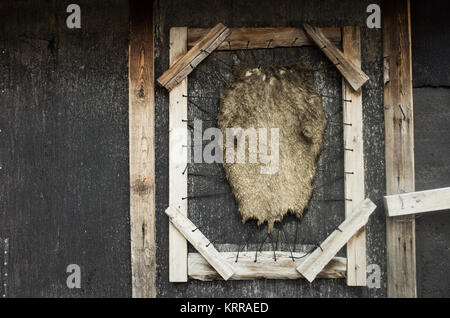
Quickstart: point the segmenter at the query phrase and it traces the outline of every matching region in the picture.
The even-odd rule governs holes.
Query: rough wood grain
[[[355,207],[365,199],[365,185],[364,170],[363,127],[362,90],[354,91],[344,78],[342,81],[343,93],[343,102],[344,156],[344,177],[345,209],[346,217],[351,216]],[[347,285],[352,286],[366,286],[366,233],[363,227],[358,233],[347,242]],[[343,51],[345,55],[354,62],[357,67],[361,67],[361,50],[360,27],[343,27],[342,32],[343,39],[342,41]]]
[[[221,23],[220,23],[215,26],[204,36],[199,40],[197,44],[193,47],[174,64],[163,74],[158,78],[158,82],[163,86],[170,91],[192,72],[194,68],[204,60],[211,52],[215,50],[218,45],[229,35],[231,31]]]
[[[357,91],[370,78],[361,70],[360,66],[357,66],[353,60],[345,56],[329,39],[328,40],[320,29],[311,26],[307,24],[303,24],[304,28],[306,32],[316,44],[324,53],[336,67],[354,90]]]
[[[176,228],[193,246],[208,262],[220,275],[224,280],[228,280],[234,273],[233,266],[225,261],[225,260],[215,248],[209,239],[204,236],[198,227],[191,222],[177,207],[171,206],[166,209],[166,213],[169,217],[170,221]],[[184,255],[182,255],[183,259]]]
[[[347,218],[325,241],[308,256],[306,257],[305,261],[300,264],[297,269],[308,281],[312,282],[322,270],[345,244],[347,243],[349,239],[355,235],[367,222],[370,216],[376,208],[376,206],[370,199],[366,199],[354,209],[352,215]]]
[[[154,108],[153,45],[153,13],[152,2],[143,6],[139,1],[130,1],[130,35],[129,58],[129,141],[130,163],[130,217],[131,237],[132,297],[156,297],[156,270],[155,201],[154,182],[155,178],[154,164],[155,160],[154,129],[155,125]]]
[[[55,0],[30,2],[0,1],[1,22],[0,41],[0,236],[10,238],[10,250],[7,297],[14,298],[119,298],[132,296],[130,234],[129,117],[129,6],[128,1],[114,0],[107,4],[97,1],[79,1],[82,11],[82,29],[67,29],[65,22],[67,3]],[[66,267],[73,262],[81,266],[82,289],[68,289],[66,283]]]
[[[287,47],[311,46],[316,44],[306,35],[304,30],[300,28],[231,28],[231,32],[228,36],[215,50],[234,50],[251,49],[264,48]],[[200,39],[207,34],[209,29],[195,28],[188,28],[188,47],[192,47],[199,43]],[[341,29],[336,27],[329,27],[327,28],[321,28],[322,31],[327,38],[333,43],[337,45],[341,43]]]
[[[187,175],[186,170],[188,157],[186,145],[188,141],[187,114],[187,95],[187,76],[175,87],[169,92],[169,205],[176,204],[178,208],[184,216],[187,216],[188,201],[187,198]],[[169,225],[169,282],[187,282],[187,241],[171,223]],[[170,28],[170,45],[169,56],[170,64],[173,65],[187,52],[187,27]]]
[[[235,273],[228,279],[233,280],[273,279],[287,279],[291,280],[304,278],[296,269],[304,260],[305,253],[293,252],[294,253],[279,251],[264,251],[260,252],[252,251],[240,252],[237,258],[237,252],[221,252],[220,255],[235,269]],[[214,269],[199,253],[188,253],[188,275],[190,279],[195,279],[205,281],[222,280],[221,276]],[[317,276],[319,278],[344,278],[346,273],[346,258],[340,257],[334,257]]]
[[[384,86],[385,132],[386,192],[389,195],[415,191],[414,158],[414,139],[412,81],[410,15],[410,5],[409,0],[396,0],[394,1],[383,1],[383,44],[384,56],[390,58],[389,81]],[[414,216],[399,218],[387,218],[386,222],[388,291],[388,297],[417,297],[416,283],[415,226]]]
[[[450,209],[450,187],[423,191],[386,196],[384,198],[384,203],[386,212],[389,217],[401,216],[406,215]]]

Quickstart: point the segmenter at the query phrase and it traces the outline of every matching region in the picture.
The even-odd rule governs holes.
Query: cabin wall
[[[437,1],[412,1],[411,6],[412,36],[414,119],[415,135],[416,191],[450,186],[450,44],[450,21],[447,16],[450,9],[450,2],[443,0]],[[418,216],[416,224],[417,266],[418,297],[450,297],[450,275],[447,274],[450,262],[450,211],[440,211],[428,215]]]
[[[6,297],[131,297],[131,281],[129,216],[128,85],[129,8],[127,0],[76,0],[82,10],[82,29],[68,30],[65,23],[67,5],[74,1],[0,1],[0,238],[9,238],[8,267],[0,266],[3,282],[7,283]],[[190,282],[186,284],[168,283],[168,221],[164,211],[168,203],[168,95],[164,88],[156,87],[156,174],[158,293],[159,297],[333,297],[386,297],[385,225],[382,198],[385,192],[384,159],[384,124],[382,99],[382,30],[367,30],[365,23],[367,5],[375,1],[277,1],[206,1],[161,1],[155,7],[155,77],[161,75],[168,65],[168,31],[171,26],[209,27],[219,22],[231,27],[298,26],[305,22],[322,26],[358,25],[362,27],[363,69],[372,79],[364,88],[364,108],[366,171],[366,193],[379,207],[368,224],[368,264],[379,264],[382,270],[381,289],[348,288],[343,280],[319,280],[312,284],[302,281]],[[446,16],[448,5],[444,0],[429,2],[412,1],[412,24],[415,130],[416,190],[449,186],[450,174],[450,134],[448,120],[450,116],[450,47],[450,23]],[[446,276],[450,259],[450,213],[441,212],[417,218],[417,274],[419,297],[450,296],[450,277]],[[305,237],[322,238],[333,223],[342,219],[342,209],[324,208],[325,216],[311,217],[310,223],[303,227]],[[313,48],[256,52],[255,58],[267,63],[294,61],[299,54],[307,53],[315,62],[323,59]],[[211,204],[194,203],[199,216],[220,206],[223,214],[234,210],[229,196]],[[82,278],[81,289],[68,289],[66,268],[70,264],[80,264]],[[216,63],[203,65],[206,71],[220,72]],[[203,190],[201,183],[190,180],[190,190]],[[239,243],[230,233],[221,242]],[[327,190],[339,195],[341,186],[330,186]],[[216,80],[207,93],[218,93],[212,87],[220,87],[221,82]],[[211,223],[206,230],[212,233],[221,224]],[[220,190],[218,184],[211,183],[213,190]],[[327,225],[317,225],[327,217]],[[338,83],[331,81],[334,93]],[[193,85],[189,89],[204,89]],[[332,150],[322,160],[332,155]]]

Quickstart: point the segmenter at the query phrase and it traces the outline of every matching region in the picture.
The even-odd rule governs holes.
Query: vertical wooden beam
[[[187,216],[187,145],[188,141],[187,112],[187,76],[169,92],[169,205],[174,206],[185,216]],[[188,278],[187,267],[187,242],[185,238],[176,228],[172,223],[169,223],[169,282],[186,282]],[[187,51],[187,36],[188,32],[187,27],[174,27],[170,29],[170,45],[169,58],[170,66],[174,65]]]
[[[363,120],[362,97],[362,87],[356,92],[344,78],[343,81],[343,111],[344,133],[344,165],[345,177],[344,181],[345,187],[345,208],[346,218],[350,217],[354,212],[354,208],[360,204],[365,198],[363,138]],[[365,226],[347,243],[347,285],[352,286],[366,286],[366,239]],[[342,37],[343,53],[359,68],[361,68],[361,61],[360,26],[352,26],[342,28]]]
[[[383,35],[384,57],[389,60],[389,79],[384,88],[385,128],[386,184],[388,195],[415,191],[414,161],[413,108],[412,84],[411,39],[410,0],[385,0],[382,7],[383,23]],[[417,297],[416,282],[415,229],[415,221],[413,217],[387,218],[387,293],[388,297]]]
[[[155,129],[154,106],[153,28],[153,1],[142,2],[130,0],[130,34],[129,57],[129,128],[130,202],[131,245],[132,287],[132,296],[140,298],[156,297],[156,261],[155,256],[156,252],[155,233],[155,170],[154,166],[155,160],[154,127]]]

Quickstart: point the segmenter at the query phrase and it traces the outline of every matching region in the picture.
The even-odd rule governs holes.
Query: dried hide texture
[[[316,172],[316,161],[322,147],[327,122],[323,109],[321,96],[314,86],[312,72],[306,69],[303,62],[296,65],[286,66],[268,66],[257,68],[242,67],[235,69],[233,78],[228,84],[221,96],[218,125],[224,137],[224,145],[226,138],[226,129],[239,127],[243,129],[252,128],[267,128],[268,153],[271,148],[270,128],[279,128],[279,168],[275,174],[262,174],[260,168],[265,165],[259,162],[249,164],[248,149],[249,141],[246,137],[246,163],[230,163],[225,160],[223,166],[244,223],[250,219],[256,219],[260,225],[267,221],[269,234],[273,231],[274,223],[281,220],[289,212],[300,218],[312,195],[312,182]]]

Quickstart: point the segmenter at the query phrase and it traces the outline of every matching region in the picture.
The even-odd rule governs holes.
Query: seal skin
[[[250,68],[243,66],[235,68],[233,77],[228,83],[221,96],[219,113],[217,118],[218,126],[226,140],[227,128],[253,128],[258,132],[259,128],[267,128],[267,152],[271,151],[271,128],[279,128],[279,165],[277,171],[271,174],[261,174],[261,160],[255,163],[249,163],[249,139],[245,138],[246,163],[231,163],[224,160],[223,166],[244,223],[250,219],[256,219],[260,225],[267,221],[269,234],[273,231],[274,223],[280,222],[287,213],[291,213],[300,218],[312,195],[312,184],[316,171],[316,162],[321,150],[327,122],[323,108],[321,95],[314,86],[312,71],[306,69],[304,61],[295,65],[283,66],[265,66],[257,68]]]

